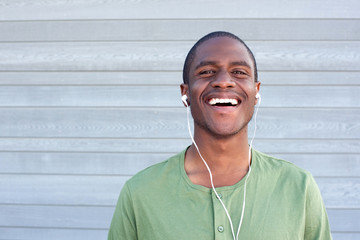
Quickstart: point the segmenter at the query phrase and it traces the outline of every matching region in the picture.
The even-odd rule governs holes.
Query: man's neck
[[[205,134],[195,135],[195,141],[202,156],[210,168],[213,175],[214,183],[215,187],[232,185],[241,180],[247,173],[249,165],[249,148],[246,128],[243,132],[236,135],[225,138],[216,138]],[[190,179],[193,183],[209,187],[211,187],[209,180],[209,174],[194,144],[187,150],[185,161],[185,169]]]

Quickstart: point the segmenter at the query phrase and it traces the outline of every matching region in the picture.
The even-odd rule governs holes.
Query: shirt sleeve
[[[127,184],[125,184],[120,194],[115,210],[110,227],[108,235],[108,240],[137,240],[137,235],[135,218],[133,204],[132,205],[131,194]]]
[[[320,191],[313,177],[310,174],[310,179],[309,179],[307,188],[306,197],[306,210],[305,208],[306,214],[305,231],[304,240],[332,240],[328,218],[324,204],[321,195]]]

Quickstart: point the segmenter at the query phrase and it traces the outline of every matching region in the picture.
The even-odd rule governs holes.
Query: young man
[[[260,83],[257,79],[257,69],[253,54],[243,41],[233,34],[225,32],[214,32],[205,36],[196,43],[190,51],[185,61],[181,89],[185,106],[189,106],[194,120],[194,141],[191,146],[164,162],[157,164],[142,171],[129,180],[122,189],[110,228],[108,239],[142,240],[147,239],[165,240],[174,239],[198,240],[203,239],[258,239],[277,240],[286,239],[327,240],[331,238],[327,215],[317,185],[310,174],[288,162],[271,157],[250,148],[248,141],[248,124],[254,114],[254,107],[260,99],[259,95]]]

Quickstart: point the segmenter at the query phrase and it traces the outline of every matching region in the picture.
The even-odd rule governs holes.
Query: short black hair
[[[242,40],[237,36],[229,32],[221,31],[215,31],[217,32],[212,32],[199,39],[190,50],[186,57],[184,64],[183,71],[183,82],[186,84],[190,83],[189,82],[189,75],[190,67],[194,59],[196,52],[197,48],[203,43],[208,40],[218,37],[228,37],[236,40],[240,42],[247,50],[251,57],[253,61],[254,67],[254,74],[255,82],[259,81],[258,80],[257,66],[256,61],[254,55],[250,49],[245,43],[243,40]]]

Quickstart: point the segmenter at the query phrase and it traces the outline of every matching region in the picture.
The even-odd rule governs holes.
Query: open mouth
[[[210,98],[208,102],[211,106],[228,107],[233,107],[238,105],[238,100],[233,98],[211,98],[211,100]]]

